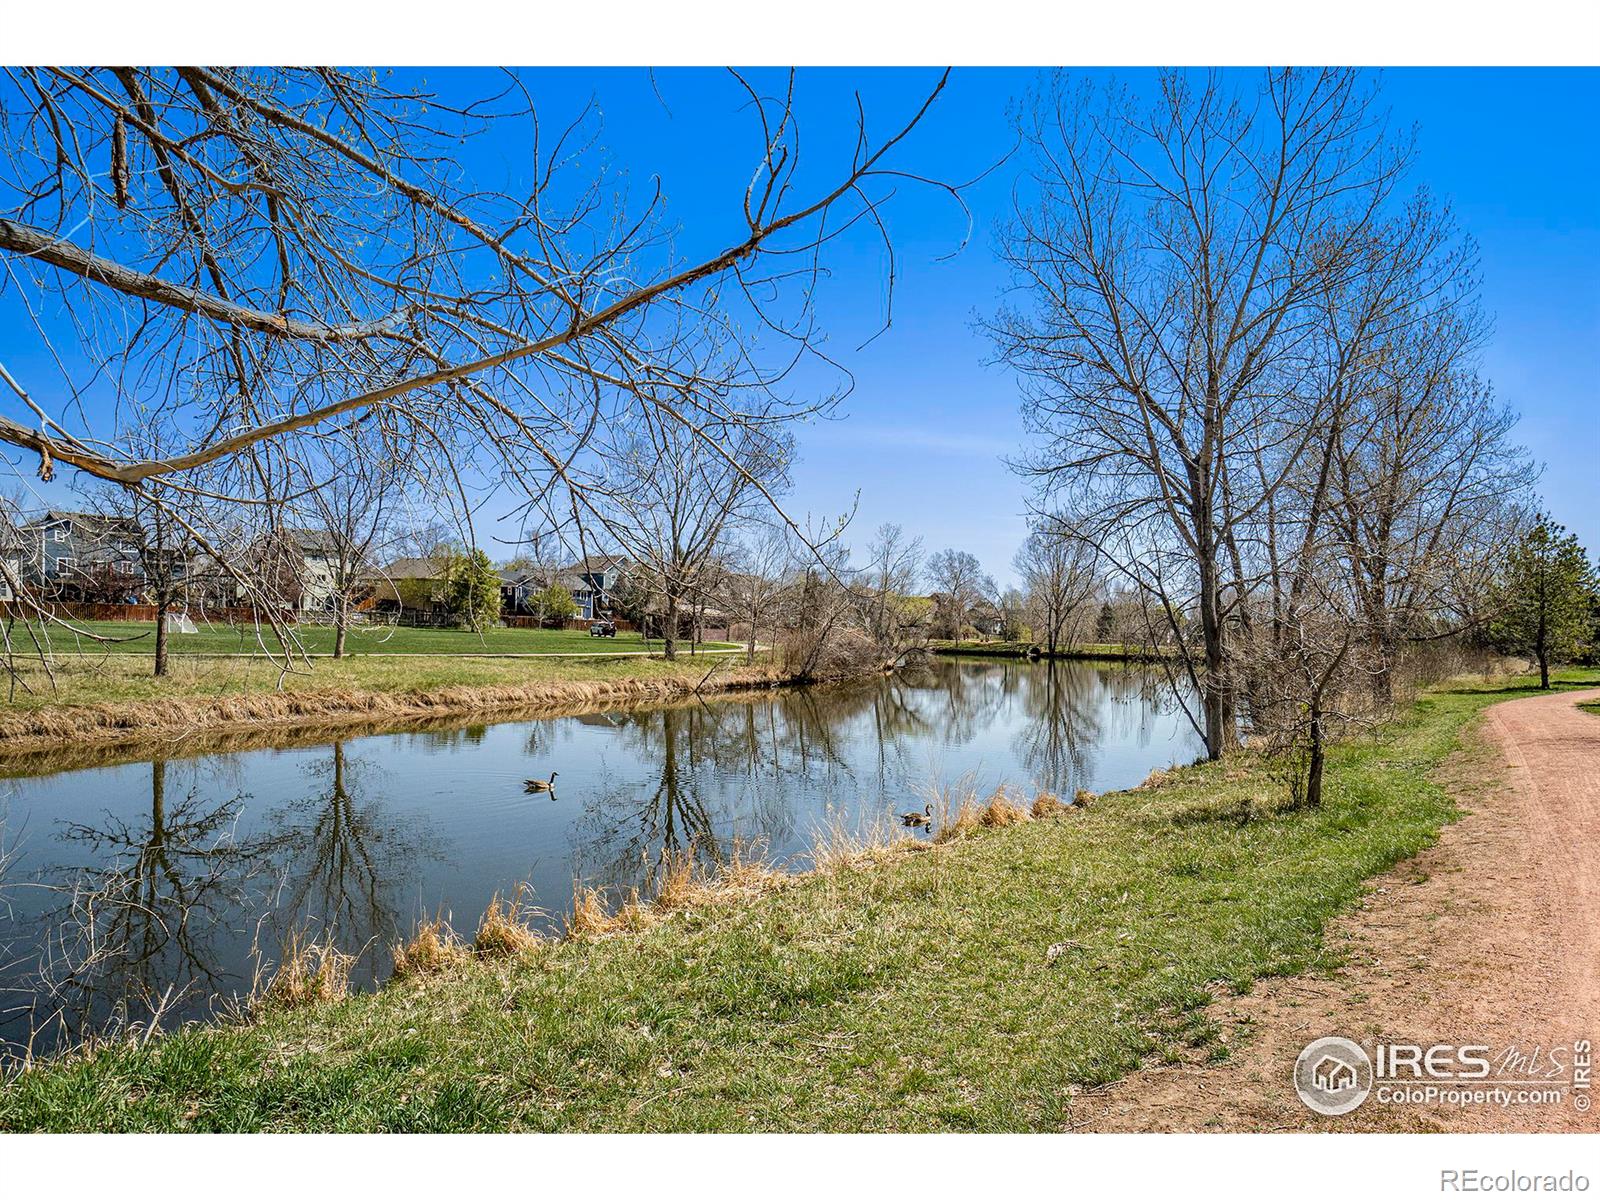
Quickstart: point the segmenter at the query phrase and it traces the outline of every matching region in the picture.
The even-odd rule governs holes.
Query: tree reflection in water
[[[360,951],[358,973],[369,981],[379,975],[386,964],[386,948],[406,932],[394,893],[415,877],[422,860],[442,858],[439,839],[424,820],[390,817],[376,795],[382,787],[368,788],[364,777],[382,772],[376,763],[348,754],[345,742],[336,742],[328,756],[309,763],[306,771],[323,786],[274,813],[274,843],[282,852],[281,888],[272,909],[272,944],[282,943],[292,931],[308,927],[350,951]],[[482,740],[481,727],[476,727],[476,740]],[[470,740],[475,730],[462,731]]]
[[[817,836],[839,826],[883,827],[925,787],[953,774],[974,773],[983,789],[1002,783],[1070,793],[1081,787],[1127,786],[1194,750],[1160,671],[1086,664],[943,659],[874,679],[577,717],[372,736],[325,745],[249,749],[188,760],[77,770],[8,784],[35,836],[8,886],[20,916],[7,924],[0,894],[0,989],[0,1043],[16,1044],[41,1030],[36,1049],[65,1044],[99,1025],[204,1016],[207,1004],[250,987],[253,943],[272,959],[289,931],[308,930],[362,956],[360,979],[376,980],[388,969],[387,946],[405,934],[423,899],[443,913],[477,914],[491,893],[533,883],[554,915],[565,909],[573,880],[621,894],[658,888],[666,864],[688,858],[708,868],[738,850],[803,861]],[[520,781],[557,767],[570,791],[530,804]],[[245,808],[245,774],[260,795]]]
[[[241,982],[226,969],[231,957],[217,942],[241,931],[228,921],[261,907],[251,887],[269,875],[275,846],[270,839],[244,841],[234,837],[243,795],[208,802],[195,791],[169,798],[167,761],[149,763],[149,806],[135,821],[107,812],[99,824],[68,823],[58,840],[81,850],[88,863],[60,867],[38,883],[60,899],[39,916],[38,963],[20,989],[27,1002],[7,1014],[6,1040],[19,1041],[18,1026],[26,1030],[36,1046],[64,1043],[107,1025],[154,1021],[194,990],[214,997],[229,994]]]

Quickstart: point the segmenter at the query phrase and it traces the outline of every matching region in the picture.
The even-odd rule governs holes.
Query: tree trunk
[[[168,674],[168,635],[166,617],[170,607],[170,598],[158,592],[156,610],[156,624],[154,658],[154,675],[159,678]]]
[[[676,652],[678,609],[678,598],[674,589],[669,586],[665,595],[665,611],[663,629],[664,657],[668,660],[675,660]]]
[[[1320,808],[1324,761],[1324,752],[1320,705],[1320,699],[1312,704],[1310,720],[1310,751],[1305,798],[1306,805],[1311,808]]]
[[[1224,675],[1224,658],[1219,610],[1218,579],[1216,564],[1212,555],[1203,553],[1200,562],[1200,607],[1205,663],[1204,675],[1201,682],[1207,756],[1211,760],[1220,759],[1226,744],[1228,708]]]
[[[348,617],[346,610],[341,606],[337,612],[333,658],[338,659],[344,657],[345,652]]]

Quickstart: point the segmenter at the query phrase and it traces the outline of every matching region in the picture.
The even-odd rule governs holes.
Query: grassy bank
[[[620,632],[613,638],[591,637],[586,630],[495,628],[482,630],[355,626],[349,632],[346,650],[351,655],[473,655],[635,653],[660,652],[660,640],[646,643],[640,634]],[[73,626],[95,635],[83,638],[62,627],[52,628],[48,642],[53,653],[65,655],[154,655],[154,622],[74,621]],[[277,650],[276,638],[267,627],[198,623],[195,634],[171,634],[168,647],[171,655],[252,655]],[[336,631],[327,625],[302,625],[295,628],[306,654],[332,655]],[[12,632],[20,646],[31,649],[32,643],[18,631]],[[706,643],[708,649],[733,648],[731,643]]]
[[[483,658],[419,655],[325,659],[286,675],[266,659],[189,657],[173,660],[168,677],[151,677],[147,663],[126,656],[64,657],[54,667],[54,682],[37,663],[22,663],[23,683],[0,707],[0,758],[68,742],[102,741],[271,725],[414,720],[446,715],[671,698],[702,686],[706,691],[772,683],[780,676],[765,654],[747,667],[742,655],[683,656],[673,663],[657,657],[545,658]]]
[[[1451,799],[1426,778],[1482,708],[1532,689],[1466,684],[1437,689],[1382,735],[1331,752],[1326,803],[1318,812],[1285,810],[1278,786],[1248,757],[1170,772],[1140,790],[1098,798],[1087,810],[986,830],[919,853],[887,854],[871,865],[823,872],[730,901],[682,907],[634,932],[542,944],[504,958],[470,960],[332,1005],[268,1009],[246,1024],[184,1030],[141,1046],[119,1045],[29,1071],[0,1087],[0,1130],[1052,1130],[1071,1127],[1073,1090],[1114,1079],[1150,1062],[1221,1053],[1204,1010],[1217,988],[1326,967],[1322,926],[1358,899],[1369,876],[1425,847],[1455,814]]]

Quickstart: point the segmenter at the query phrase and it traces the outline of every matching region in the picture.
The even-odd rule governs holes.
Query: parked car
[[[611,621],[598,621],[591,624],[589,628],[589,636],[594,637],[616,637],[617,631],[615,623]]]

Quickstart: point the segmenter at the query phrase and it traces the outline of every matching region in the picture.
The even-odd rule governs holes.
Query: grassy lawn
[[[615,653],[660,651],[660,640],[646,644],[639,633],[619,633],[614,639],[591,637],[586,630],[489,628],[480,634],[468,630],[354,627],[349,633],[346,652],[356,656],[367,654],[478,655],[549,653]],[[81,622],[76,624],[99,636],[119,640],[105,643],[79,638],[59,627],[51,632],[51,647],[59,653],[152,655],[154,647],[154,622]],[[196,634],[173,634],[169,641],[170,654],[262,654],[261,638],[276,651],[276,643],[269,628],[198,623]],[[335,633],[331,627],[307,624],[296,629],[305,649],[311,654],[332,654]],[[728,648],[728,643],[706,643],[706,649]]]
[[[1069,1124],[1073,1088],[1107,1082],[1150,1063],[1223,1053],[1204,1011],[1216,987],[1246,988],[1258,977],[1327,968],[1323,925],[1359,898],[1367,878],[1428,845],[1456,809],[1427,775],[1457,744],[1462,727],[1488,704],[1533,691],[1516,686],[1454,684],[1429,694],[1382,736],[1335,749],[1323,809],[1289,812],[1261,766],[1244,757],[1170,773],[1160,785],[1100,798],[1088,811],[984,832],[925,853],[896,855],[873,867],[818,874],[749,902],[685,909],[638,933],[545,945],[508,960],[478,961],[329,1006],[270,1011],[247,1024],[190,1028],[139,1047],[117,1046],[34,1070],[0,1087],[0,1130],[1057,1130]]]

